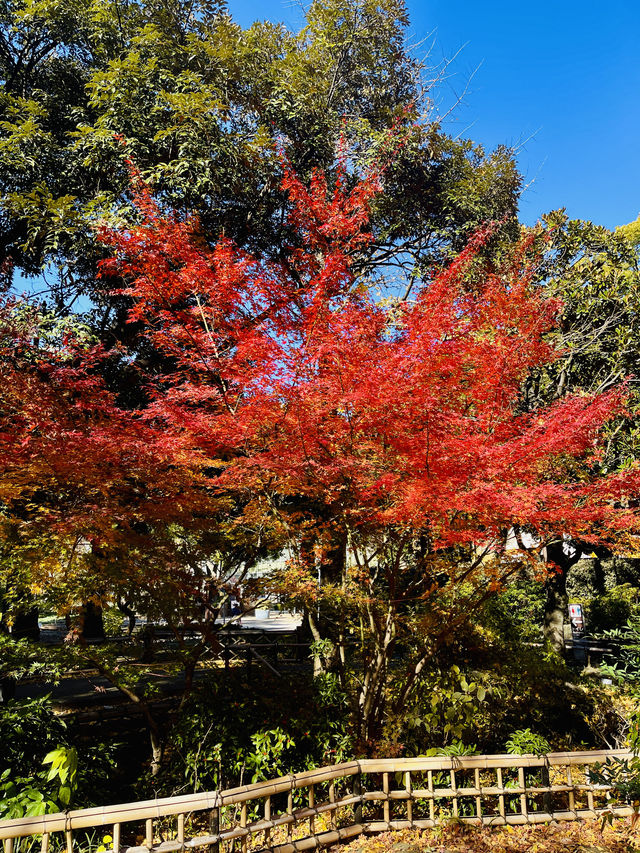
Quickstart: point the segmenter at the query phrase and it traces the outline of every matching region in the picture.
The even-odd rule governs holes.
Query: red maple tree
[[[450,267],[423,281],[411,300],[377,301],[353,270],[370,237],[366,230],[368,206],[381,184],[375,169],[350,190],[342,162],[332,190],[323,176],[315,173],[308,188],[286,166],[283,184],[291,203],[289,224],[297,240],[277,263],[253,258],[222,238],[211,250],[197,237],[197,223],[163,215],[142,184],[137,187],[143,223],[132,230],[103,234],[116,253],[104,272],[124,277],[133,323],[172,366],[169,372],[149,378],[150,404],[142,416],[224,466],[211,479],[211,488],[259,496],[266,515],[278,521],[292,556],[281,586],[307,603],[325,600],[323,625],[316,624],[311,606],[307,609],[315,637],[332,636],[332,662],[345,678],[345,643],[351,619],[365,620],[369,638],[359,651],[362,676],[358,690],[360,738],[369,743],[379,731],[388,696],[387,672],[398,635],[409,635],[444,584],[474,589],[459,611],[473,607],[515,569],[502,553],[508,528],[535,530],[540,547],[565,531],[584,540],[610,541],[637,528],[636,512],[620,508],[620,497],[637,491],[637,471],[596,478],[599,428],[624,407],[624,388],[597,397],[571,396],[542,411],[526,412],[519,407],[520,388],[529,371],[555,357],[544,336],[559,309],[536,289],[525,243],[501,269],[483,260],[481,249],[491,229],[477,235]],[[398,708],[406,701],[433,647],[424,641],[414,654],[394,696]],[[317,586],[318,570],[324,573],[322,591]]]
[[[398,709],[406,701],[443,630],[438,624],[438,600],[463,588],[449,630],[514,570],[515,562],[502,553],[508,528],[535,530],[541,546],[564,530],[584,539],[611,540],[637,529],[636,512],[619,508],[620,497],[637,491],[637,471],[596,478],[599,428],[625,406],[623,388],[597,397],[567,397],[547,409],[527,413],[519,407],[520,388],[529,371],[555,357],[544,337],[559,307],[541,297],[524,246],[501,269],[483,259],[482,247],[490,230],[477,235],[451,266],[424,280],[409,299],[377,301],[354,267],[370,239],[366,228],[369,202],[380,189],[381,177],[375,169],[350,189],[343,160],[331,189],[318,173],[307,187],[285,166],[293,243],[278,261],[254,258],[222,237],[211,249],[198,234],[198,222],[166,215],[137,178],[133,180],[141,224],[126,230],[101,232],[114,254],[103,266],[104,277],[123,281],[119,292],[131,300],[130,321],[159,357],[143,380],[148,403],[136,412],[123,412],[109,396],[105,414],[98,414],[106,391],[98,384],[84,389],[97,406],[70,445],[84,455],[83,482],[104,482],[107,458],[110,484],[126,484],[133,464],[150,519],[157,518],[154,490],[160,470],[168,482],[160,515],[166,521],[179,506],[177,522],[187,527],[208,517],[197,502],[221,497],[251,504],[253,517],[277,528],[292,555],[278,587],[308,604],[322,600],[320,623],[307,608],[315,638],[332,638],[324,656],[346,682],[347,638],[354,623],[366,627],[366,639],[357,650],[360,667],[356,690],[361,743],[375,740],[391,698]],[[65,458],[68,416],[57,402],[42,406],[52,427],[30,435],[31,453],[43,440]],[[109,501],[101,487],[99,502],[82,493],[75,518],[111,518],[123,500]],[[400,637],[411,643],[411,655],[390,689],[388,674],[394,647]],[[86,363],[80,373],[58,366],[71,392],[93,374]],[[70,403],[74,416],[83,411],[84,392]],[[109,548],[109,535],[102,525],[103,547]]]

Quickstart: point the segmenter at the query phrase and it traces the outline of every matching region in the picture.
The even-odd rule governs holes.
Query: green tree
[[[626,381],[629,395],[629,412],[623,417],[617,418],[606,428],[604,448],[599,466],[603,473],[627,467],[637,458],[640,447],[640,396],[636,379],[640,366],[640,327],[637,320],[640,307],[640,272],[638,248],[638,222],[611,231],[590,222],[568,219],[564,210],[558,210],[543,217],[543,230],[546,246],[540,276],[547,294],[562,303],[560,322],[551,335],[561,357],[531,373],[523,389],[523,404],[528,411],[575,393],[601,393]],[[568,573],[579,559],[583,545],[559,539],[548,556],[560,570],[551,574],[547,582],[547,601],[545,611],[545,636],[557,650],[563,649],[562,627],[566,617],[568,601],[566,582]],[[628,554],[636,553],[639,547],[633,538],[620,543],[621,549]]]
[[[424,117],[429,106],[422,67],[405,47],[407,12],[401,0],[316,0],[308,10],[305,25],[298,34],[266,21],[242,30],[222,3],[205,0],[146,0],[137,4],[115,0],[4,0],[0,7],[0,251],[28,275],[45,271],[55,309],[64,311],[83,290],[101,305],[98,328],[118,327],[122,300],[108,299],[96,284],[95,264],[101,253],[92,227],[96,216],[128,216],[126,155],[131,155],[164,202],[180,211],[196,211],[206,236],[214,241],[222,232],[255,253],[277,255],[289,236],[283,224],[285,199],[280,187],[281,170],[273,139],[284,134],[293,167],[305,177],[313,166],[327,169],[333,164],[336,140],[344,126],[357,143],[355,157],[368,158],[383,144],[389,127],[396,121],[414,126],[407,145],[388,176],[387,193],[373,214],[375,240],[363,269],[395,263],[406,284],[484,220],[507,217],[513,228],[520,179],[510,152],[503,148],[490,155],[466,141],[456,141]]]

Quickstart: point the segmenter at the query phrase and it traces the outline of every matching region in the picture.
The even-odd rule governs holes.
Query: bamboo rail
[[[98,842],[87,839],[86,831],[101,828],[112,837],[108,847],[116,853],[166,853],[202,848],[211,853],[243,853],[266,849],[279,853],[294,853],[342,841],[364,833],[410,828],[429,828],[450,815],[466,822],[488,825],[519,824],[598,817],[607,806],[608,787],[591,782],[589,768],[610,758],[630,758],[625,749],[521,756],[503,755],[358,760],[231,789],[5,821],[0,821],[0,839],[4,839],[4,853],[22,853],[40,848],[41,853],[95,850]],[[623,816],[633,813],[631,806],[612,807],[612,813]]]

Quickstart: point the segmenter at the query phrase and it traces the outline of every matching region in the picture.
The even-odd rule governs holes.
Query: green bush
[[[67,727],[63,720],[53,712],[48,695],[40,698],[20,701],[14,699],[5,705],[0,705],[0,742],[2,746],[0,753],[0,773],[10,769],[18,771],[24,776],[33,776],[42,770],[42,762],[46,754],[58,746],[67,742]]]
[[[614,587],[604,594],[594,597],[586,607],[587,627],[590,634],[598,634],[621,628],[634,616],[638,613],[638,598],[640,593],[638,589],[627,583]]]
[[[330,674],[314,681],[308,674],[277,678],[262,673],[259,686],[246,682],[241,674],[232,671],[200,682],[185,704],[172,730],[162,777],[142,781],[165,794],[223,788],[348,759],[352,756],[352,744],[348,731],[348,711],[344,697],[334,676]]]
[[[529,579],[520,579],[510,584],[500,593],[492,597],[487,603],[479,618],[480,623],[491,629],[495,633],[503,637],[506,642],[535,642],[541,640],[546,596],[543,582]]]
[[[541,735],[534,732],[529,728],[514,731],[509,738],[506,743],[507,752],[511,754],[526,755],[524,754],[543,755],[547,753],[552,749],[547,739]]]

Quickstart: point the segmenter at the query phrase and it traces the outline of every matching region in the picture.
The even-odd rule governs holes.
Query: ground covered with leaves
[[[640,849],[640,823],[632,828],[630,821],[620,819],[603,827],[600,821],[576,822],[539,825],[481,828],[458,824],[427,831],[410,830],[385,833],[371,837],[362,837],[340,848],[340,853],[521,853],[525,851],[532,853],[638,853]],[[333,853],[337,853],[338,848],[333,848]]]

